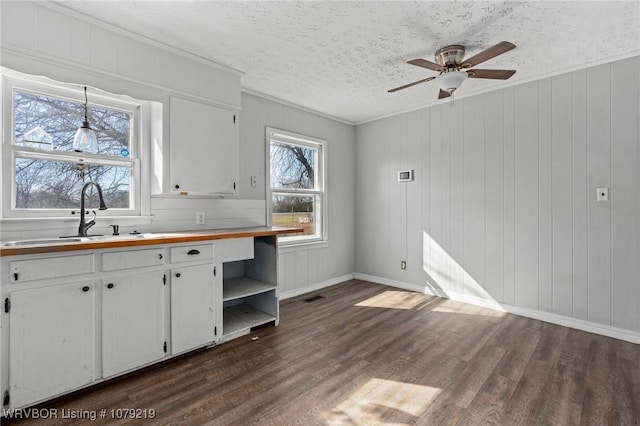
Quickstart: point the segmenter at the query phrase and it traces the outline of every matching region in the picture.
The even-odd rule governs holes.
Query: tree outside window
[[[98,152],[82,153],[73,151],[73,139],[84,118],[84,99],[78,99],[77,93],[63,87],[52,89],[46,86],[9,80],[5,85],[3,96],[12,96],[11,145],[3,154],[11,157],[10,170],[6,170],[5,179],[10,172],[13,181],[11,199],[5,199],[5,206],[10,205],[10,216],[35,215],[67,215],[69,210],[78,209],[81,189],[87,181],[94,181],[100,185],[111,214],[118,209],[122,215],[137,208],[133,195],[138,164],[133,136],[137,118],[137,106],[128,104],[121,108],[118,101],[111,102],[102,96],[98,102],[92,103],[90,96],[86,115],[90,126],[96,133],[98,141]],[[87,205],[97,205],[97,195],[90,186]]]
[[[322,203],[324,194],[322,177],[323,151],[323,143],[306,137],[272,129],[268,133],[269,138],[270,168],[270,199],[271,225],[276,226],[285,226],[303,228],[303,233],[295,236],[281,238],[282,242],[298,242],[318,240],[323,238],[322,221]]]

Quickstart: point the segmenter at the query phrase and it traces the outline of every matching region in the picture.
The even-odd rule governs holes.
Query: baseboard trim
[[[431,295],[448,298],[457,301],[471,304],[550,323],[596,334],[614,338],[637,344],[640,344],[640,332],[633,331],[574,318],[552,313],[510,305],[491,300],[483,299],[455,292],[446,292],[442,295],[437,293],[427,287],[417,285],[370,275],[355,273],[355,278],[389,286]]]
[[[422,286],[417,285],[395,280],[365,274],[359,273],[354,274],[355,279],[372,282],[412,291],[419,292],[419,293],[436,295],[426,289]]]
[[[282,300],[298,296],[307,293],[338,284],[349,280],[354,279],[354,274],[352,273],[337,277],[317,283],[306,286],[302,288],[285,291],[279,293],[279,299]]]

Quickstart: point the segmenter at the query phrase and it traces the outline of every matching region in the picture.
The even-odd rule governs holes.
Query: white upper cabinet
[[[238,155],[239,149],[238,114],[235,110],[216,107],[208,104],[171,96],[170,105],[170,186],[166,192],[182,192],[202,194],[236,195],[238,178]]]

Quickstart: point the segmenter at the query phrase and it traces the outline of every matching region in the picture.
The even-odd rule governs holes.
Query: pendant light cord
[[[87,113],[88,104],[87,91],[87,86],[84,86],[85,102],[85,106],[84,104],[85,110],[85,122],[88,122]]]

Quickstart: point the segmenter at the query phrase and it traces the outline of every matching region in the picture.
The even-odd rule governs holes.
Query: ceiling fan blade
[[[416,85],[421,83],[430,81],[436,78],[434,77],[430,77],[425,79],[424,79],[414,82],[408,84],[392,89],[388,90],[388,93],[390,93],[403,89]]]
[[[508,41],[503,41],[491,47],[490,47],[466,60],[463,61],[462,66],[464,68],[470,68],[497,56],[515,48],[516,46]]]
[[[510,78],[517,71],[513,70],[489,69],[475,69],[471,70],[467,70],[468,77],[471,78],[496,79],[505,80]]]
[[[450,93],[441,89],[440,88],[438,99],[442,99],[448,97],[452,96],[451,95]]]
[[[424,59],[415,59],[407,62],[409,64],[417,66],[435,71],[443,71],[444,69],[441,65],[428,61]]]

